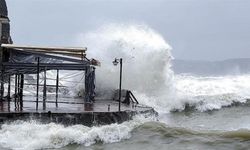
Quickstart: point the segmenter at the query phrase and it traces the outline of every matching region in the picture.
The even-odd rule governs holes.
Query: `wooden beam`
[[[64,55],[72,57],[82,58],[81,59],[85,57],[87,55],[84,53],[78,53],[66,52],[52,51],[37,50],[32,51],[34,50],[22,50],[24,51],[31,52],[35,52],[33,51],[41,53],[54,54]]]
[[[0,17],[0,23],[9,23],[9,19],[7,18]]]
[[[83,52],[87,51],[87,48],[85,47],[48,47],[32,46],[23,46],[19,45],[7,44],[2,44],[1,47],[8,48],[14,48],[26,50],[47,50],[56,51],[75,52]]]
[[[86,70],[86,69],[89,65],[90,64],[85,64],[67,63],[52,63],[54,64],[46,63],[40,63],[39,66],[40,66],[40,70],[38,71],[42,71],[46,66],[47,70],[58,70],[56,69],[63,70]],[[19,72],[23,72],[24,70],[24,73],[31,71],[37,68],[37,64],[31,63],[3,63],[3,65],[6,69],[6,71],[7,73],[10,68],[11,70],[13,73],[17,71]],[[11,69],[15,69],[15,71],[14,71]]]

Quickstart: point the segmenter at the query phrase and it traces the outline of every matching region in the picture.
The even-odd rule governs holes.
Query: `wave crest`
[[[148,122],[143,124],[136,129],[138,133],[139,132],[152,132],[152,134],[158,134],[165,137],[173,137],[177,138],[184,137],[189,137],[191,138],[195,136],[204,137],[210,137],[226,139],[228,138],[231,139],[237,139],[250,140],[250,130],[248,129],[240,129],[231,131],[213,130],[206,131],[206,130],[201,131],[197,130],[193,130],[185,128],[177,127],[171,127],[166,125],[166,124],[158,122]]]
[[[26,149],[28,150],[39,149],[60,148],[72,144],[76,144],[88,146],[92,145],[96,143],[112,143],[117,142],[131,138],[131,131],[138,126],[146,122],[154,119],[154,116],[148,116],[146,117],[137,115],[133,120],[119,124],[114,124],[97,127],[89,127],[81,125],[75,125],[66,127],[62,125],[53,123],[43,124],[33,120],[31,121],[16,121],[12,123],[6,124],[2,124],[0,132],[0,146],[5,148],[16,149]]]

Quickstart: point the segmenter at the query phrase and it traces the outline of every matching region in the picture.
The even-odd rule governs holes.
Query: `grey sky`
[[[175,58],[182,59],[194,59],[217,60],[231,58],[250,57],[250,0],[6,0],[9,10],[9,15],[11,22],[12,37],[15,43],[20,44],[71,46],[75,44],[74,40],[77,35],[96,28],[102,25],[110,22],[119,23],[142,23],[146,24],[155,30],[163,36],[173,48],[172,52]]]

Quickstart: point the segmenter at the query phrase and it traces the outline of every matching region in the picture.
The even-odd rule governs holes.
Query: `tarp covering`
[[[49,55],[41,55],[33,53],[23,51],[12,49],[10,53],[10,57],[9,62],[16,63],[36,63],[37,61],[37,57],[41,58],[40,59],[40,63],[61,63],[64,61],[62,60],[56,59]]]
[[[91,61],[86,59],[86,58],[82,60],[68,57],[64,56],[47,54],[46,53],[32,52],[28,52],[24,50],[11,48],[4,48],[3,51],[4,51],[3,62],[2,64],[4,68],[3,68],[5,73],[10,74],[22,73],[23,74],[32,74],[37,73],[38,61],[38,57],[39,59],[39,67],[40,65],[39,72],[40,72],[46,69],[47,70],[58,70],[56,69],[63,70],[84,70],[89,66],[91,65]]]

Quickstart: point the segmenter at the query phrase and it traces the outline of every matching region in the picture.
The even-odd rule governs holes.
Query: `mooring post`
[[[36,110],[38,110],[38,106],[39,94],[39,79],[40,65],[40,57],[35,58],[37,59],[37,86],[36,90],[37,88],[36,95]]]
[[[7,100],[10,101],[11,97],[11,75],[9,75],[8,78],[8,87]]]
[[[59,70],[57,68],[57,72],[56,83],[56,107],[58,107],[58,93],[59,79]]]
[[[46,66],[44,69],[44,80],[43,93],[43,110],[47,109],[46,108],[46,103],[47,94],[46,90],[47,92],[46,85],[46,68],[47,70]]]
[[[21,77],[20,82],[20,107],[22,111],[23,108],[23,95],[24,81],[24,74],[21,74],[20,77]]]

